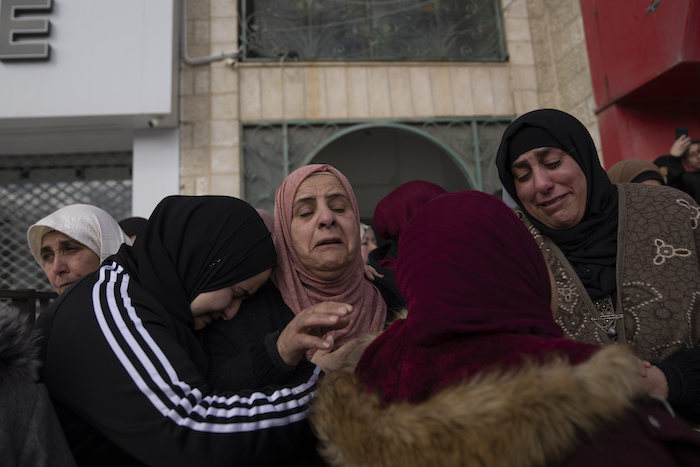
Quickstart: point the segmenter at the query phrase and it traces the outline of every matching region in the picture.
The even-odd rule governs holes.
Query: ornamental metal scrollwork
[[[499,4],[497,0],[304,0],[242,0],[240,4],[240,40],[242,47],[241,60],[276,60],[282,57],[304,61],[366,61],[370,60],[389,61],[400,60],[423,61],[504,61],[506,57]]]

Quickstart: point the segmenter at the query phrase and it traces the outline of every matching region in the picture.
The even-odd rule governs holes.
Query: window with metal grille
[[[282,57],[304,61],[393,61],[400,60],[423,61],[505,61],[506,57],[499,4],[498,0],[329,0],[241,0],[240,4],[240,41],[242,48],[241,60],[277,60]]]
[[[387,129],[419,136],[422,140],[429,140],[431,146],[439,147],[441,152],[450,153],[451,158],[460,170],[459,177],[463,177],[467,188],[493,193],[501,188],[495,163],[496,154],[503,132],[512,119],[508,117],[467,117],[463,118],[443,118],[411,121],[393,120],[372,121],[322,121],[247,122],[243,127],[242,144],[244,172],[244,199],[255,207],[273,212],[275,192],[289,173],[298,168],[311,162],[320,150],[342,137],[354,134],[362,134],[372,129]],[[371,143],[361,151],[369,158],[377,156],[376,147]],[[401,157],[408,157],[411,150],[406,149]],[[387,150],[381,155],[392,158]]]
[[[28,227],[45,216],[66,205],[79,203],[95,205],[105,210],[118,221],[131,215],[132,191],[132,153],[101,153],[92,154],[0,156],[0,289],[32,289],[48,291],[52,289],[42,269],[37,265],[27,245],[26,234]]]

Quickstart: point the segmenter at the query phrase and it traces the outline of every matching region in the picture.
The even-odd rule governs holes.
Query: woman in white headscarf
[[[54,290],[60,294],[81,277],[97,269],[104,260],[117,252],[121,244],[133,244],[113,217],[103,210],[95,206],[83,204],[75,204],[66,206],[43,218],[28,229],[27,238],[29,247],[36,261],[46,274]]]

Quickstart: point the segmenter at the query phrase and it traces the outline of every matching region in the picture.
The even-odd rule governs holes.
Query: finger
[[[327,301],[329,302],[321,302],[314,305],[308,309],[311,314],[316,314],[320,313],[333,314],[339,316],[345,316],[352,312],[352,305],[346,303]]]
[[[327,351],[327,353],[331,352],[333,343],[333,339],[331,337],[329,341],[329,339],[311,335],[307,334],[300,334],[296,336],[293,344],[296,349],[302,350],[315,349],[319,351]]]

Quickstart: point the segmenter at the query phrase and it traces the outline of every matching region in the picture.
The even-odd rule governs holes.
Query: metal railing
[[[32,289],[10,290],[4,290],[0,289],[0,301],[5,302],[9,300],[12,307],[18,309],[21,317],[26,320],[27,326],[33,326],[41,311],[47,308],[58,295],[54,292],[49,292],[39,291]]]

